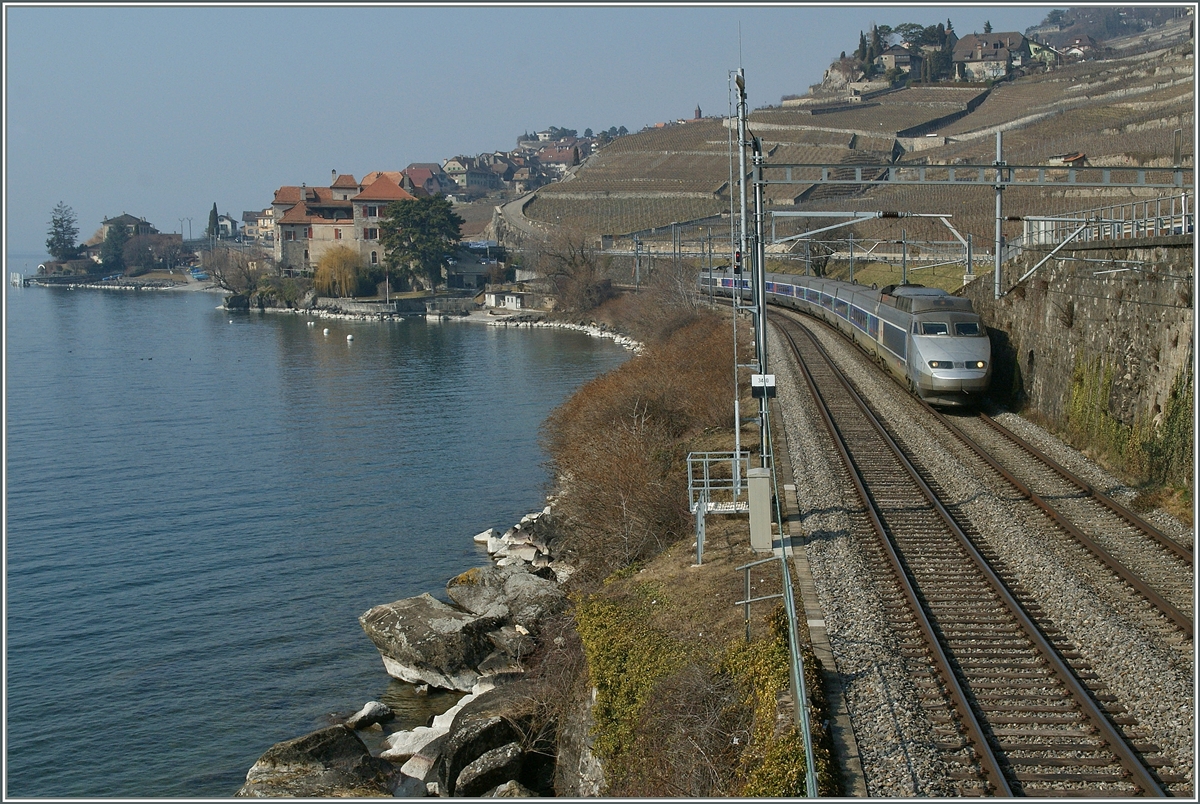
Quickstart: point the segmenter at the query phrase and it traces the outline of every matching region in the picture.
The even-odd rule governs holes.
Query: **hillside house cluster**
[[[507,189],[521,194],[559,178],[593,151],[595,139],[555,136],[548,132],[539,132],[535,138],[520,138],[516,150],[450,158],[441,163],[413,163],[402,171],[374,171],[357,180],[353,175],[332,173],[329,187],[281,186],[276,192],[270,208],[242,213],[242,237],[271,248],[281,271],[311,274],[327,250],[339,244],[357,249],[365,265],[377,265],[385,258],[379,242],[379,221],[389,203],[427,196],[445,196],[456,202]]]
[[[596,141],[592,138],[562,137],[550,139],[549,132],[538,132],[533,138],[519,138],[517,148],[509,152],[497,151],[472,157],[459,155],[445,161],[442,166],[445,174],[453,183],[453,191],[469,196],[504,190],[521,193],[530,191],[562,177],[573,166],[577,165],[594,151]]]
[[[953,76],[955,81],[980,82],[1003,78],[1016,70],[1036,63],[1050,66],[1074,59],[1089,58],[1097,52],[1099,46],[1089,37],[1081,37],[1069,47],[1059,50],[1032,40],[1017,32],[998,32],[986,34],[972,34],[959,38],[948,29],[949,45],[952,53]],[[924,61],[936,46],[909,47],[903,44],[895,44],[875,58],[874,63],[884,71],[896,69],[905,74],[919,75]]]

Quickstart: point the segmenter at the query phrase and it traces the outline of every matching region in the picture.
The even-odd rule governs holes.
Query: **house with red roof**
[[[401,200],[412,200],[416,197],[402,188],[403,172],[374,171],[358,181],[350,174],[334,174],[329,187],[284,186],[277,189],[271,209],[275,227],[274,258],[282,271],[311,274],[325,252],[338,245],[357,249],[366,265],[379,264],[383,258],[383,250],[379,243],[379,223],[388,204]]]
[[[444,171],[441,165],[434,163],[412,163],[403,172],[403,180],[399,183],[402,188],[415,196],[436,196],[444,194],[453,183]]]

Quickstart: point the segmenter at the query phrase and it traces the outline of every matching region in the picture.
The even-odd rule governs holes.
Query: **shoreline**
[[[390,313],[346,313],[334,308],[297,308],[265,307],[256,309],[261,313],[275,313],[311,316],[315,318],[367,322],[380,322],[419,318],[442,323],[466,322],[498,327],[562,329],[581,332],[592,337],[606,338],[636,354],[640,354],[644,347],[642,343],[600,324],[593,323],[585,324],[567,321],[556,321],[547,317],[545,312],[496,315],[486,311],[473,311],[464,315],[431,314],[415,313],[410,314]],[[221,304],[217,309],[228,310]]]
[[[312,316],[321,319],[369,322],[380,322],[419,318],[441,322],[465,322],[500,327],[561,329],[581,332],[592,337],[608,338],[634,354],[640,354],[644,344],[597,323],[585,324],[567,321],[558,321],[548,318],[546,312],[508,312],[498,315],[490,311],[476,310],[463,315],[416,313],[348,313],[332,308],[263,307],[255,308],[261,313],[274,313]],[[69,283],[43,283],[34,278],[28,278],[25,286],[53,289],[58,288],[73,290],[86,289],[128,291],[201,292],[230,294],[216,285],[202,285],[198,283],[138,283],[104,284],[93,282]],[[239,310],[230,310],[222,304],[215,308],[229,312],[250,312]]]

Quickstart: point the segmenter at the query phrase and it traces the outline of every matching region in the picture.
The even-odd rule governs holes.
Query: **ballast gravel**
[[[1194,780],[1194,645],[1080,547],[1048,525],[1034,506],[1002,491],[964,447],[959,447],[898,384],[857,347],[827,327],[805,316],[802,320],[922,465],[931,468],[951,512],[1005,562],[1008,573],[1091,666],[1107,691],[1115,695],[1138,722],[1130,736],[1157,745],[1170,765],[1159,770]],[[875,577],[879,575],[851,536],[846,511],[857,506],[839,481],[842,471],[803,378],[782,341],[772,329],[768,342],[778,386],[776,402],[792,463],[808,557],[871,796],[903,797],[953,795],[955,788],[934,744],[933,730],[896,649],[896,638],[884,615]],[[1134,493],[1083,455],[1018,415],[1002,414],[995,419],[1101,490],[1126,503]],[[1144,517],[1183,543],[1192,545],[1191,530],[1160,510]]]

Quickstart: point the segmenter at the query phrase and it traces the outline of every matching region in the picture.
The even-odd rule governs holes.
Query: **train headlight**
[[[971,361],[967,363],[967,367],[972,368],[981,369],[985,369],[986,365],[985,361]]]
[[[948,369],[953,368],[953,362],[944,360],[930,360],[928,363],[929,367],[933,369]]]

